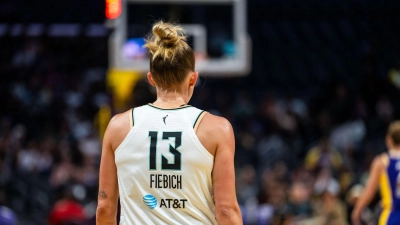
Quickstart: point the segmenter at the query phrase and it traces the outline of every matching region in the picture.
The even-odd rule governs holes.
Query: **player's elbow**
[[[97,207],[96,213],[98,214],[96,215],[104,215],[111,214],[112,212],[112,208],[110,206],[104,205],[100,205],[100,203]]]
[[[224,205],[220,205],[216,206],[216,218],[219,224],[227,224],[231,225],[242,224],[242,222],[240,210],[238,205],[236,204],[222,204]]]
[[[96,216],[97,224],[99,224],[99,222],[111,221],[116,219],[116,215],[117,211],[114,207],[109,204],[98,204],[96,212]],[[108,223],[103,223],[106,224]]]

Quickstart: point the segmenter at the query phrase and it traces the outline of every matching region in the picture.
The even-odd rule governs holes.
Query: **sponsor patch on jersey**
[[[187,199],[161,199],[160,204],[160,208],[171,208],[175,209],[186,208]],[[143,197],[143,201],[145,205],[146,205],[152,210],[157,207],[158,203],[157,199],[152,195],[150,194],[148,194]]]
[[[149,194],[148,194],[143,197],[143,201],[145,204],[146,205],[152,210],[157,206],[157,200],[153,195]]]

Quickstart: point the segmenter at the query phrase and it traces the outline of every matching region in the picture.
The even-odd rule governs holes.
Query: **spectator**
[[[342,162],[343,162],[342,158],[340,154],[334,147],[330,145],[330,141],[329,137],[325,135],[320,141],[318,145],[310,149],[307,154],[305,160],[305,164],[307,169],[314,170],[320,168],[329,168],[336,171],[342,166]]]
[[[313,215],[313,211],[311,203],[311,198],[312,190],[309,189],[306,184],[300,181],[295,181],[291,186],[289,192],[288,214],[294,216],[295,220],[301,220],[309,218]]]
[[[78,202],[73,195],[72,190],[73,186],[65,188],[62,198],[56,202],[50,212],[49,219],[49,225],[77,225],[83,221],[87,220],[83,206],[80,204]]]
[[[379,117],[383,122],[387,124],[393,119],[394,111],[392,103],[389,100],[387,96],[381,96],[376,105],[376,112]]]
[[[17,217],[14,211],[7,207],[3,205],[6,199],[5,193],[3,189],[2,191],[0,188],[0,224],[3,225],[17,225]]]
[[[12,210],[7,207],[3,206],[0,206],[0,224],[3,225],[16,225],[17,223],[16,215],[15,214]]]
[[[347,225],[347,213],[345,205],[338,197],[340,191],[340,187],[338,182],[334,179],[330,179],[326,188],[319,203],[316,204],[316,216],[322,217],[324,221],[321,225]]]
[[[396,88],[400,90],[400,60],[397,60],[397,61],[393,67],[389,72],[388,75],[390,81]]]

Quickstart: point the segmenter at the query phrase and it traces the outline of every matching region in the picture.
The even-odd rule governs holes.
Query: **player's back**
[[[216,224],[212,191],[212,180],[211,175],[213,167],[213,156],[202,145],[196,135],[194,128],[201,120],[201,116],[204,115],[203,111],[191,106],[184,106],[173,109],[161,109],[149,104],[133,109],[133,127],[115,152],[115,162],[117,167],[119,191],[121,202],[121,225],[130,224]]]
[[[386,154],[382,156],[387,166],[385,172],[381,175],[380,182],[380,186],[382,197],[382,203],[384,208],[388,208],[388,207],[392,208],[394,207],[400,210],[400,176],[399,178],[400,170],[400,158],[396,158]]]
[[[389,154],[384,154],[381,156],[383,160],[386,167],[380,177],[380,189],[382,200],[382,206],[383,210],[381,216],[379,224],[392,225],[396,224],[400,224],[400,158],[391,156],[389,152]]]

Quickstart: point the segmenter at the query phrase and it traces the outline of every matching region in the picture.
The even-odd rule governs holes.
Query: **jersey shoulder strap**
[[[130,114],[129,118],[130,116],[130,126],[133,127],[134,125],[134,119],[133,115],[134,109],[133,107],[130,111],[129,116]]]
[[[188,121],[196,132],[198,126],[206,113],[207,113],[206,111],[199,109],[195,107],[191,106],[192,107],[188,107],[183,111],[185,114],[185,115],[188,119]]]
[[[141,121],[146,118],[149,113],[150,107],[146,106],[148,105],[144,105],[142,106],[136,107],[132,109],[131,114],[131,124],[132,126],[137,125],[139,125],[140,121]]]
[[[208,112],[206,111],[201,111],[197,117],[196,122],[195,120],[193,128],[195,132],[196,133],[199,126],[199,125],[204,117]]]

